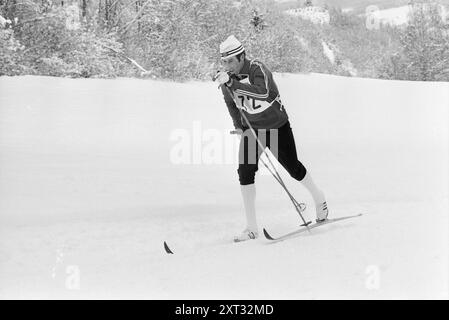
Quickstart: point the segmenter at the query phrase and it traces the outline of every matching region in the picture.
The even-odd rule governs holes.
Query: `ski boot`
[[[326,221],[328,216],[329,211],[328,210],[326,201],[324,201],[324,202],[316,206],[316,215],[317,217],[316,222],[319,223]]]
[[[256,231],[252,231],[248,229],[245,229],[241,234],[234,237],[234,242],[239,242],[256,239],[258,238],[258,232]]]

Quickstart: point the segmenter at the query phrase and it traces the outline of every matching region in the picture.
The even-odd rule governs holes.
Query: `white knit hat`
[[[220,51],[221,57],[222,59],[234,56],[244,52],[244,49],[242,45],[238,39],[233,35],[230,35],[225,41],[220,44]]]

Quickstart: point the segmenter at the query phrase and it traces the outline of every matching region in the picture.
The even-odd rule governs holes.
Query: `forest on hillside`
[[[249,56],[260,59],[276,72],[303,73],[314,72],[350,76],[404,80],[449,81],[449,22],[441,14],[440,5],[433,1],[414,1],[409,23],[404,26],[380,25],[376,28],[368,28],[366,18],[359,15],[326,5],[330,20],[328,24],[315,24],[310,21],[289,15],[273,0],[244,0],[240,1],[204,0],[0,0],[0,75],[41,75],[65,77],[147,77],[180,81],[192,79],[210,79],[210,74],[220,66],[218,46],[228,35],[233,34],[242,41]]]

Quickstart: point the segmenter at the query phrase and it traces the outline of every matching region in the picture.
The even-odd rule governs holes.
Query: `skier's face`
[[[232,74],[239,74],[239,73],[242,68],[244,63],[244,60],[243,55],[240,59],[240,62],[236,56],[232,56],[234,57],[225,58],[221,60],[223,66],[225,70],[226,71],[231,73]]]

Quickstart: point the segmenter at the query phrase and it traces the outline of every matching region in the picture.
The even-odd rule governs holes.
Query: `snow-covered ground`
[[[229,143],[230,117],[215,84],[202,82],[176,83],[161,81],[125,79],[108,80],[31,77],[0,77],[0,298],[106,298],[193,299],[416,298],[449,298],[448,233],[448,149],[449,83],[399,82],[317,75],[276,75],[276,79],[293,127],[300,158],[326,193],[332,217],[363,213],[362,217],[322,227],[296,238],[274,244],[262,239],[235,245],[230,239],[245,227],[235,163],[223,160],[233,158],[229,147],[217,159],[214,147]],[[268,175],[261,172],[257,177],[259,223],[276,235],[294,230],[301,222],[280,186]],[[314,219],[311,197],[281,168],[281,174],[294,195],[308,204],[306,217]],[[176,164],[173,150],[183,143],[191,163]],[[162,249],[165,240],[176,254],[169,255]],[[216,163],[208,165],[207,157],[215,159]]]
[[[397,7],[374,11],[370,12],[374,17],[378,19],[381,24],[400,25],[408,23],[410,12],[412,7],[408,5],[406,6]]]
[[[381,10],[374,6],[368,6],[366,12],[361,16],[367,16],[377,20],[381,24],[395,25],[396,26],[407,24],[410,18],[413,8],[410,4],[405,6],[395,7]],[[441,16],[444,21],[448,21],[449,13],[444,5],[440,5],[439,8]]]

